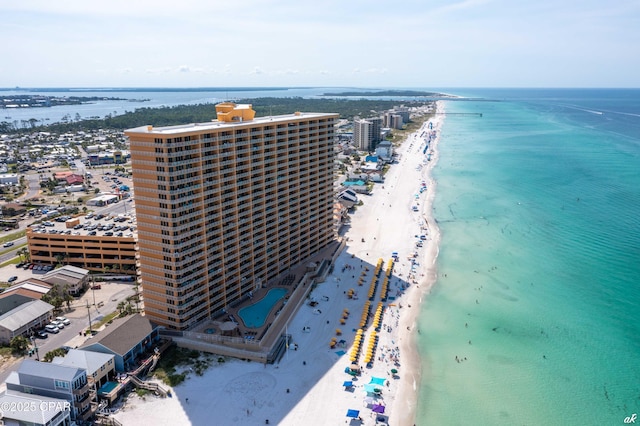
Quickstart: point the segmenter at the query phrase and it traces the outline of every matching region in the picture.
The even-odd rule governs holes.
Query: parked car
[[[11,276],[8,280],[9,283],[16,281],[19,278],[16,276]]]
[[[92,286],[91,289],[95,290],[99,290],[101,289],[101,285],[100,284],[96,284]]]
[[[56,317],[55,320],[64,324],[65,325],[70,325],[70,320],[69,320],[65,317]]]
[[[55,321],[53,321],[50,322],[50,325],[52,325],[58,328],[59,329],[64,329],[64,324],[62,322],[53,320]]]
[[[54,325],[50,324],[49,324],[45,326],[45,330],[46,332],[56,334],[60,332],[59,328]]]
[[[39,338],[44,339],[48,338],[48,334],[45,331],[41,330],[36,332],[35,336]]]

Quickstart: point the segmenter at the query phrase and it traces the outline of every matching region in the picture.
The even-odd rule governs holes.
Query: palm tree
[[[25,248],[21,248],[15,253],[19,256],[20,262],[25,262],[24,256],[26,251],[26,249]]]
[[[69,291],[69,285],[65,284],[63,288],[63,293],[62,297],[67,306],[67,309],[70,310],[71,308],[71,302],[74,300]]]
[[[67,257],[67,254],[65,253],[59,253],[55,255],[56,260],[61,267],[63,264],[63,263]]]
[[[17,251],[18,256],[19,256],[21,261],[24,262],[28,262],[30,257],[28,249],[25,247],[23,247]]]

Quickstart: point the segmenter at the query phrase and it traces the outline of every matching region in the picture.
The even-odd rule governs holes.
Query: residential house
[[[382,159],[387,162],[391,162],[393,159],[393,146],[391,142],[387,141],[382,141],[376,148],[376,155],[380,157]]]
[[[13,391],[7,391],[0,394],[1,420],[2,424],[6,426],[72,426],[70,404],[66,400],[36,395]]]
[[[347,189],[338,194],[337,198],[340,203],[348,209],[352,207],[358,203],[358,200],[356,192],[350,189]]]
[[[159,331],[146,317],[138,314],[116,319],[104,330],[100,332],[87,343],[79,348],[83,350],[115,355],[115,369],[119,372],[125,372],[133,370],[138,366],[137,360],[144,354],[153,350],[157,345],[159,341]]]
[[[53,364],[61,365],[69,367],[81,368],[86,371],[90,389],[91,399],[97,401],[100,389],[106,384],[116,377],[114,355],[90,351],[74,349],[70,349],[64,357],[55,357],[52,361]],[[122,392],[114,393],[114,400],[120,393]]]
[[[63,366],[29,359],[25,359],[20,365],[17,371],[11,373],[6,381],[7,389],[20,392],[64,400],[70,402],[71,419],[87,421],[93,414],[86,370],[80,368]]]
[[[54,364],[84,369],[87,373],[88,380],[91,387],[99,388],[114,377],[115,373],[115,366],[114,355],[97,352],[75,349],[70,349],[64,357],[55,357],[52,362]]]

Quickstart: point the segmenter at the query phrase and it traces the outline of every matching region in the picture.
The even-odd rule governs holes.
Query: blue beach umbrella
[[[352,418],[358,418],[359,416],[359,412],[358,410],[348,409],[346,416]]]

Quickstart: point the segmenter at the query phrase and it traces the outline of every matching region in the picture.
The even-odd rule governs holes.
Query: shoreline
[[[398,150],[400,160],[391,167],[383,184],[377,186],[371,196],[361,195],[364,202],[352,216],[343,237],[347,241],[326,281],[318,284],[310,295],[320,303],[313,308],[304,303],[289,321],[288,329],[292,342],[280,362],[270,365],[231,359],[219,364],[216,356],[209,356],[209,368],[199,377],[187,365],[178,369],[187,374],[187,380],[174,388],[162,385],[171,391],[172,398],[141,398],[133,392],[113,417],[125,425],[144,424],[226,424],[241,425],[270,424],[291,425],[295,424],[322,425],[345,423],[372,426],[376,424],[376,415],[372,411],[372,403],[383,405],[388,423],[395,425],[414,424],[417,411],[418,389],[423,372],[417,346],[417,321],[422,301],[436,280],[436,262],[440,237],[433,215],[435,187],[432,171],[438,159],[437,147],[443,119],[441,115],[434,115],[404,140]],[[350,364],[349,356],[375,265],[382,258],[384,270],[394,250],[400,254],[394,266],[387,299],[372,364],[363,365],[363,356],[359,357],[361,376],[352,378],[344,371]],[[368,398],[365,386],[373,376],[384,379],[381,395]],[[431,161],[425,161],[423,133],[429,122],[433,123],[434,138],[430,144]],[[346,341],[344,345],[331,349],[328,342],[337,335],[337,328],[342,328],[338,339]],[[373,329],[370,320],[364,330],[363,346],[370,341]],[[359,410],[360,421],[346,417],[347,410]],[[351,312],[344,326],[338,323],[345,308]],[[364,285],[358,286],[356,274],[367,274]],[[415,236],[424,235],[423,248],[417,248]],[[358,298],[346,297],[351,288],[358,294]],[[437,101],[435,112],[443,112],[442,102]],[[377,295],[371,303],[373,312],[380,299]],[[352,380],[353,386],[343,388],[343,382]],[[421,182],[428,186],[421,192]],[[393,367],[399,371],[392,375]]]
[[[430,291],[437,279],[437,260],[440,244],[440,231],[434,216],[433,207],[437,187],[437,183],[433,175],[433,170],[439,159],[438,145],[440,141],[443,120],[434,116],[433,122],[436,136],[429,147],[433,154],[425,169],[423,178],[427,181],[428,189],[426,199],[421,212],[426,221],[430,236],[422,260],[427,263],[420,271],[424,274],[418,285],[412,286],[410,292],[407,296],[407,302],[411,307],[408,315],[403,315],[400,330],[410,327],[410,332],[406,334],[406,339],[400,338],[401,345],[400,347],[406,361],[411,367],[412,375],[411,380],[404,380],[397,393],[391,413],[390,421],[394,424],[415,424],[416,420],[419,388],[423,376],[422,363],[417,344],[417,335],[420,329],[416,326],[424,298]],[[437,101],[435,112],[444,113],[444,107],[442,101]]]

